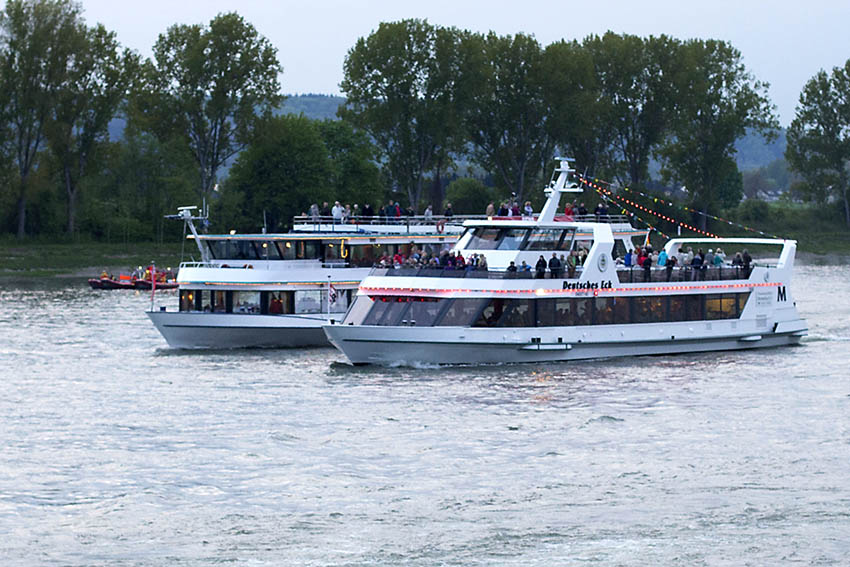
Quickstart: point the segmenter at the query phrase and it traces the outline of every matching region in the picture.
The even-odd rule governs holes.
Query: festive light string
[[[685,206],[680,206],[684,210],[693,213],[740,228],[744,230],[762,235],[768,237],[778,239],[782,237],[763,232],[763,231],[756,229],[713,215]],[[635,193],[649,199],[653,199],[654,202],[658,202],[675,208],[680,207],[671,201],[665,201],[664,199],[627,187],[623,187],[623,190],[630,193]],[[612,183],[600,179],[594,178],[594,182],[602,183],[610,187]]]
[[[616,197],[609,192],[607,192],[603,189],[595,189],[597,193],[604,197],[603,192],[608,193],[610,199],[620,206],[622,214],[630,216],[648,227],[650,232],[655,231],[666,240],[670,240],[670,237],[653,225],[639,216],[635,213],[624,208],[622,204],[618,202]],[[649,237],[647,233],[647,242]]]
[[[617,197],[610,191],[584,178],[580,178],[581,181],[592,188],[594,188],[598,193],[603,194],[622,206],[618,201],[623,201],[631,206],[650,214],[659,218],[683,227],[694,232],[705,235],[712,238],[719,238],[716,234],[701,230],[693,226],[657,212],[623,197]]]

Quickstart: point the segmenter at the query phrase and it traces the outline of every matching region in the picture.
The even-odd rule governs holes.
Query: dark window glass
[[[377,324],[383,326],[392,326],[399,325],[402,319],[405,319],[410,303],[406,298],[395,297],[388,301],[389,307],[385,310],[383,315]]]
[[[613,297],[613,304],[614,324],[627,324],[631,322],[630,313],[630,298],[624,297]]]
[[[281,259],[279,250],[273,241],[266,242],[259,243],[261,254],[263,259],[272,260],[279,260]]]
[[[571,298],[559,298],[555,300],[554,326],[571,326],[575,324],[575,300]]]
[[[527,229],[521,228],[506,228],[508,229],[503,229],[497,249],[500,250],[519,250],[527,232]]]
[[[615,321],[614,305],[615,305],[616,298],[611,297],[605,298],[597,297],[594,301],[594,324],[602,325],[613,324]]]
[[[491,299],[478,318],[473,326],[476,327],[492,327],[496,326],[504,313],[507,300],[501,299]]]
[[[580,298],[574,300],[575,304],[575,316],[574,325],[592,325],[592,298]]]
[[[532,229],[525,250],[533,250],[552,251],[565,248],[559,247],[559,243],[563,245],[563,241],[568,239],[563,239],[564,233],[564,229],[541,229]]]
[[[686,320],[685,303],[685,296],[677,295],[670,297],[670,316],[669,320],[675,322]]]
[[[366,317],[363,321],[362,325],[377,325],[390,305],[393,298],[379,297],[375,297],[375,301]]]
[[[666,319],[666,310],[663,297],[633,297],[633,323],[648,323],[661,322]]]
[[[703,302],[704,296],[700,295],[686,295],[683,296],[685,303],[685,316],[684,320],[690,321],[703,320]]]
[[[536,307],[537,326],[546,327],[556,325],[555,320],[555,307],[556,299],[538,299]]]
[[[415,298],[410,303],[410,307],[404,318],[412,325],[421,326],[432,326],[436,320],[446,300],[427,298]]]
[[[534,313],[534,300],[526,299],[515,299],[508,300],[503,314],[498,322],[498,326],[503,327],[531,327],[535,326]]]
[[[437,326],[469,326],[477,316],[482,307],[488,300],[481,298],[473,299],[459,299],[453,300],[438,323]]]
[[[222,291],[212,291],[213,298],[212,311],[217,312],[226,312],[226,292]]]

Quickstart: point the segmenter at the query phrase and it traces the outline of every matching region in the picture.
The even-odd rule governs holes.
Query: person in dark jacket
[[[554,279],[560,278],[562,273],[562,267],[561,263],[554,251],[548,263],[548,265],[551,273],[551,277]]]
[[[539,259],[535,266],[535,272],[536,270],[535,278],[540,279],[545,278],[545,274],[547,266],[547,263],[543,255],[540,255]]]
[[[644,259],[642,264],[643,272],[643,276],[644,282],[651,282],[651,277],[652,257],[648,254]]]

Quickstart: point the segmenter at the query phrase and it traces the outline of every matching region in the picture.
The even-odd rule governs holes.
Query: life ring
[[[439,220],[436,224],[436,231],[441,234],[444,232],[446,221],[444,220]]]

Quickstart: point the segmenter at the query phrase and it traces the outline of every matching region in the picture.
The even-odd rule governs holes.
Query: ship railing
[[[733,280],[747,280],[752,270],[756,265],[754,264],[748,269],[742,266],[713,266],[702,269],[689,266],[673,267],[670,271],[665,267],[652,267],[647,272],[644,268],[634,267],[617,267],[618,283],[679,282]],[[535,269],[528,271],[482,270],[474,268],[425,267],[374,267],[369,275],[374,276],[397,277],[467,278],[482,279],[540,279]],[[560,270],[554,273],[548,269],[543,275],[543,279],[578,279],[584,269],[579,265],[572,274],[567,270]]]
[[[347,231],[357,230],[360,226],[367,227],[378,225],[407,226],[408,230],[412,227],[435,226],[439,224],[462,225],[466,220],[487,219],[485,215],[454,215],[450,216],[434,215],[427,217],[423,215],[405,215],[397,217],[387,217],[379,215],[369,216],[351,216],[344,220],[337,219],[332,216],[320,216],[301,215],[293,217],[293,221],[295,225],[331,226],[335,229]]]
[[[535,279],[538,274],[534,271],[485,270],[470,268],[427,267],[401,267],[397,268],[375,267],[369,275],[392,277],[422,277],[492,279]],[[544,274],[544,279],[553,279],[552,273],[548,271]],[[555,279],[564,279],[568,274],[556,274]],[[582,273],[579,266],[576,271],[576,277]]]
[[[724,265],[718,266],[675,266],[669,269],[665,266],[653,267],[648,270],[637,266],[617,268],[617,274],[620,283],[669,282],[740,280],[748,279],[752,269],[757,265],[753,264],[748,268],[741,266]]]
[[[404,225],[408,227],[435,226],[441,223],[445,224],[460,225],[469,220],[535,220],[539,217],[537,213],[531,216],[516,216],[456,215],[449,216],[435,215],[428,217],[421,215],[405,215],[398,217],[387,217],[379,215],[369,216],[350,216],[344,222],[331,216],[320,216],[300,215],[293,218],[294,223],[298,225],[330,226],[348,231],[355,230],[361,225],[365,227],[373,225]],[[597,215],[593,214],[577,215],[558,214],[554,217],[557,222],[597,222],[613,224],[630,224],[630,218],[625,215]]]

